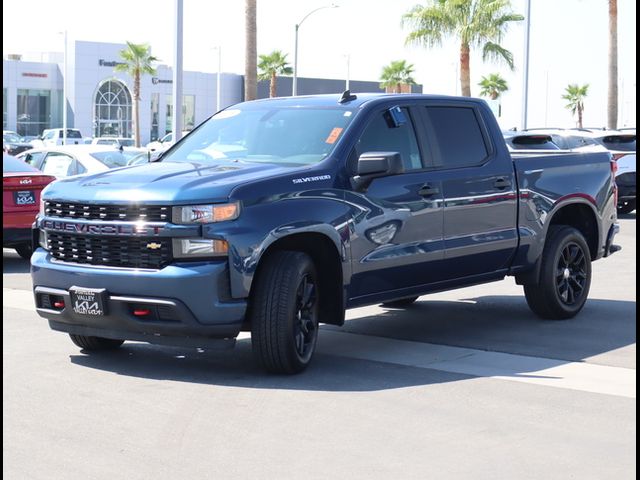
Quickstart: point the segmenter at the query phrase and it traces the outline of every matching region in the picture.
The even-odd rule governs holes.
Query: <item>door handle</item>
[[[494,187],[499,189],[503,189],[507,188],[511,186],[511,182],[505,178],[503,177],[499,177],[494,183]]]
[[[439,193],[439,188],[433,186],[429,184],[425,184],[418,190],[417,194],[423,197],[426,197],[435,195]]]

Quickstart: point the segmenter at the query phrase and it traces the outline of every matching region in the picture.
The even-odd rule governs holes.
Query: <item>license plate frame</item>
[[[75,314],[90,317],[100,317],[106,315],[106,308],[107,290],[103,288],[99,289],[74,286],[69,289],[69,293],[71,298],[71,303],[72,309]]]
[[[34,190],[20,190],[18,191],[14,191],[13,194],[14,204],[17,206],[30,206],[36,204],[36,196]]]

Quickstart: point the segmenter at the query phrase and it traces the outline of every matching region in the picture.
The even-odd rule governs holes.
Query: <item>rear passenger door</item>
[[[445,268],[442,280],[455,279],[501,271],[507,268],[517,246],[517,186],[511,158],[504,149],[498,151],[493,143],[479,105],[473,102],[460,102],[450,103],[442,102],[426,103],[420,107],[424,139],[432,148],[434,165],[433,178],[441,182],[444,201],[444,229]]]

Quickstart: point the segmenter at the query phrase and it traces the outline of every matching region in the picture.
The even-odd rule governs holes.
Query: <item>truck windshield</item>
[[[250,162],[274,163],[292,167],[317,163],[329,155],[353,117],[353,111],[342,108],[279,108],[260,105],[248,108],[223,110],[214,116],[187,137],[176,147],[162,157],[162,161],[209,163],[227,159],[239,159]]]

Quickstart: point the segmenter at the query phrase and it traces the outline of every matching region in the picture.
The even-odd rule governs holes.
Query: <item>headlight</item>
[[[174,258],[196,258],[203,257],[226,256],[228,252],[228,243],[223,240],[201,239],[173,239],[173,252]]]
[[[173,222],[177,224],[212,223],[237,219],[240,212],[240,206],[238,201],[233,203],[208,205],[194,205],[174,207],[173,212]]]

